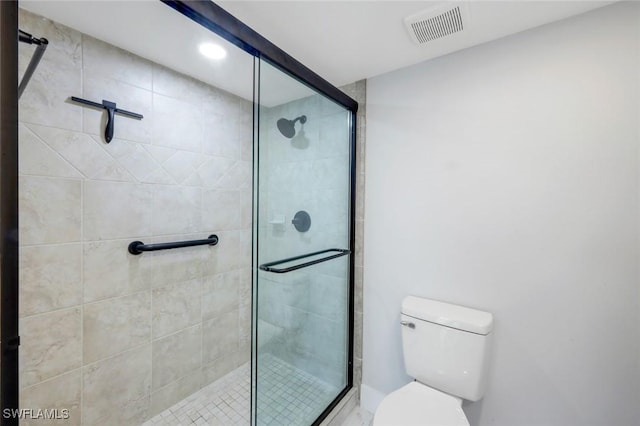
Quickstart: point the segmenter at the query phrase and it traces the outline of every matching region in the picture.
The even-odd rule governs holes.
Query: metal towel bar
[[[285,273],[307,267],[346,255],[351,253],[351,251],[347,249],[341,249],[334,248],[330,249],[319,251],[298,256],[288,258],[263,264],[259,266],[259,269],[264,271],[276,273]],[[329,253],[334,251],[336,254],[322,258],[285,268],[274,268],[274,266],[289,262],[306,258],[325,253]]]

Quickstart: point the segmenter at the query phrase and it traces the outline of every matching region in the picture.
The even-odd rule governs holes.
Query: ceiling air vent
[[[468,14],[465,4],[445,4],[409,16],[404,19],[405,25],[413,41],[418,44],[424,44],[465,30],[468,26]]]

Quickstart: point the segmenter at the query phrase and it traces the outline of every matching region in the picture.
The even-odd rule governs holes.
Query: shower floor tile
[[[260,387],[258,398],[258,425],[299,425],[303,426],[312,422],[322,410],[321,403],[327,404],[337,395],[338,390],[312,375],[289,364],[269,354],[264,354],[259,360]],[[247,363],[145,422],[143,426],[203,425],[246,426],[250,424],[250,364]]]
[[[203,388],[145,422],[142,426],[167,426],[190,425],[249,425],[250,421],[250,363],[247,363],[209,385]]]
[[[305,426],[311,424],[321,413],[324,409],[337,395],[339,390],[314,376],[287,363],[269,354],[265,354],[259,361],[258,368],[258,373],[260,377],[258,392],[258,425],[271,425],[275,426],[286,425],[296,425]]]

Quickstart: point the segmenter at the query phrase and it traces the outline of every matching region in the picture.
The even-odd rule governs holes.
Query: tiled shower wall
[[[358,102],[359,106],[357,114],[356,126],[356,211],[355,234],[354,277],[354,351],[353,382],[358,391],[362,382],[362,344],[363,322],[363,258],[364,236],[364,222],[365,218],[364,203],[366,142],[366,80],[361,80],[340,88],[341,90]]]
[[[78,32],[21,10],[19,28],[49,39],[50,46],[20,101],[20,337],[21,407],[70,409],[70,425],[138,424],[250,359],[251,173],[252,103],[191,79]],[[143,121],[115,116],[115,138],[109,145],[103,141],[104,113],[67,101],[73,95],[100,102],[103,98],[117,103],[119,107],[145,115]],[[221,239],[218,245],[131,255],[127,253],[127,244],[136,239],[146,243],[203,238],[215,232]],[[24,72],[33,48],[20,44],[20,72]]]

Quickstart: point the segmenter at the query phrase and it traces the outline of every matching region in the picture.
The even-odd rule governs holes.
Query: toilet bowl
[[[462,407],[462,400],[479,401],[484,395],[493,327],[493,317],[490,313],[452,304],[411,296],[403,300],[400,318],[402,333],[402,349],[406,373],[416,380],[385,396],[374,414],[373,426],[470,426]]]
[[[449,395],[414,381],[391,393],[383,400],[376,411],[372,426],[469,426],[469,423],[461,407],[462,399]]]

